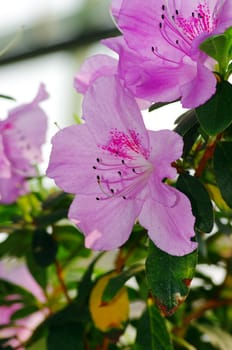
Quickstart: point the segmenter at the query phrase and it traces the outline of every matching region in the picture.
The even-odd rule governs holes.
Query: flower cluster
[[[146,1],[112,0],[112,13],[123,35],[116,38],[104,40],[104,44],[119,54],[119,60],[103,55],[98,55],[88,58],[74,79],[75,88],[85,95],[83,106],[83,118],[86,124],[73,126],[59,132],[53,139],[53,148],[47,174],[54,179],[61,188],[76,195],[69,212],[69,218],[75,222],[85,235],[86,246],[96,250],[109,250],[119,247],[127,240],[136,220],[148,231],[148,235],[159,248],[172,255],[185,255],[196,249],[196,243],[192,241],[194,234],[194,219],[189,201],[185,195],[165,183],[165,179],[175,178],[176,171],[171,164],[182,156],[183,143],[180,136],[169,130],[155,132],[146,130],[139,109],[146,108],[153,102],[168,102],[180,99],[184,107],[196,107],[204,103],[215,93],[217,80],[214,72],[217,63],[199,48],[200,44],[210,36],[224,32],[231,25],[232,11],[232,1],[201,0],[192,2],[178,1],[144,0]]]
[[[45,140],[45,136],[47,125],[47,118],[44,111],[39,106],[40,102],[48,98],[48,95],[43,84],[40,85],[38,93],[31,103],[21,105],[11,110],[5,120],[0,121],[0,155],[0,202],[8,204],[14,202],[18,196],[22,195],[28,192],[27,178],[35,176],[36,172],[35,165],[41,161],[41,147]]]
[[[135,97],[152,103],[161,102],[168,102],[181,99],[183,107],[192,108],[201,105],[215,93],[217,80],[214,73],[217,69],[217,62],[201,51],[199,47],[202,42],[210,36],[222,33],[231,26],[232,12],[232,4],[230,0],[201,0],[188,2],[184,0],[176,1],[170,0],[166,1],[158,0],[132,1],[128,0],[112,0],[112,12],[117,24],[123,35],[120,37],[103,40],[104,44],[119,55],[119,62],[101,54],[90,58],[83,66],[75,81],[75,87],[82,93],[88,84],[100,74],[107,75],[116,73]]]
[[[45,295],[40,287],[32,277],[24,263],[18,260],[14,261],[2,260],[0,264],[0,278],[17,286],[24,289],[28,293],[32,293],[30,295],[35,303],[35,312],[29,316],[18,319],[11,319],[15,312],[20,311],[24,306],[22,298],[20,295],[9,295],[7,300],[10,305],[0,306],[0,328],[1,326],[0,334],[0,338],[11,339],[8,341],[6,340],[7,345],[11,346],[19,350],[23,350],[25,346],[21,345],[32,335],[33,331],[45,318],[48,314],[48,310],[45,308],[36,310],[36,303],[45,303]]]

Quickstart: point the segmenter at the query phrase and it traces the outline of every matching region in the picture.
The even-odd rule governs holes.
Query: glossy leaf
[[[192,253],[181,257],[176,256],[172,256],[160,250],[150,241],[148,256],[146,263],[146,270],[148,285],[152,294],[161,310],[163,311],[165,315],[172,315],[176,310],[185,300],[188,294],[191,281],[193,277],[197,260],[197,254],[196,250]]]
[[[55,261],[57,250],[57,244],[53,237],[44,230],[40,229],[35,231],[32,243],[32,250],[35,260],[40,266],[45,267],[49,266],[51,264]]]
[[[102,302],[110,302],[118,292],[124,285],[127,280],[138,273],[144,270],[144,266],[137,264],[139,265],[135,265],[119,274],[109,279],[109,281],[104,290],[102,297]]]
[[[160,315],[160,310],[156,306],[151,304],[146,310],[139,321],[137,331],[136,344],[133,349],[134,350],[173,350],[173,348],[168,330],[167,329],[164,317]]]
[[[197,116],[200,123],[205,132],[210,135],[216,135],[224,130],[231,124],[232,120],[232,86],[228,81],[223,81],[218,84],[216,93],[204,104],[200,106],[196,109]]]
[[[181,174],[177,181],[176,186],[181,192],[185,193],[188,198],[190,199],[192,207],[193,214],[196,218],[195,227],[199,230],[203,232],[211,232],[213,226],[214,220],[213,209],[211,201],[209,195],[207,191],[200,181],[196,178],[187,174]]]
[[[221,34],[213,36],[212,36],[208,38],[200,45],[200,49],[216,60],[219,64],[219,67],[225,70],[231,58],[232,37],[231,33],[231,29],[230,29]],[[224,73],[223,71],[220,73]]]
[[[63,325],[59,326],[54,326],[50,327],[48,336],[47,341],[47,350],[62,350],[66,349],[71,350],[84,350],[84,344],[83,335],[84,335],[82,326],[78,323],[74,323],[64,323]]]
[[[231,182],[232,176],[232,160],[231,156],[232,152],[232,142],[222,142],[217,144],[217,146],[215,150],[214,157],[214,170],[216,178],[217,184],[224,199],[227,204],[232,208],[232,180]]]

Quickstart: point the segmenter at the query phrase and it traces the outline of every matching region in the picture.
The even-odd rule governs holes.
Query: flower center
[[[110,133],[110,141],[105,145],[99,145],[101,152],[100,156],[97,158],[93,168],[95,172],[96,179],[99,189],[99,194],[96,198],[96,200],[104,200],[114,198],[132,199],[136,197],[138,198],[138,195],[144,187],[153,168],[152,164],[148,161],[149,151],[143,147],[139,135],[133,130],[129,130],[128,135],[114,128]]]
[[[161,8],[162,11],[161,16],[161,20],[159,23],[159,29],[162,36],[165,41],[171,46],[185,54],[189,56],[191,48],[192,42],[198,36],[203,33],[211,33],[215,28],[217,24],[218,10],[219,10],[216,6],[212,14],[210,11],[208,1],[205,0],[199,3],[194,11],[190,13],[188,17],[182,15],[180,11],[176,7],[172,13],[169,7],[163,4]],[[155,55],[164,60],[174,63],[179,63],[175,61],[166,57],[160,53],[158,47],[152,47],[152,50]]]

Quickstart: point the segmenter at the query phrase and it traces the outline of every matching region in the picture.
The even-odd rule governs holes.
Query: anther
[[[162,27],[162,23],[160,21],[159,26],[160,30]]]
[[[165,18],[164,14],[161,15],[162,20],[166,19]]]
[[[176,11],[176,15],[180,14],[178,13],[180,12],[176,9],[175,13]]]
[[[123,175],[121,173],[121,171],[118,171],[119,176]]]
[[[97,175],[97,182],[100,183],[100,177],[101,176]]]
[[[175,41],[177,45],[179,44],[179,40],[177,40]]]
[[[125,200],[127,199],[125,196],[121,197]]]
[[[165,11],[165,5],[162,5],[162,10]]]
[[[95,199],[99,201],[101,199],[99,197],[95,197],[97,198]]]
[[[92,168],[96,170],[97,169],[96,166],[92,166],[94,167]]]
[[[132,170],[135,174],[136,171],[134,167]]]
[[[122,164],[125,164],[125,160],[123,159],[121,160]]]
[[[172,15],[172,20],[175,21],[175,17],[176,16]]]
[[[100,160],[99,157],[98,159],[97,157],[96,160],[99,164]]]
[[[110,189],[111,193],[114,194],[114,189]]]
[[[195,17],[195,13],[193,11],[192,13],[192,17]]]

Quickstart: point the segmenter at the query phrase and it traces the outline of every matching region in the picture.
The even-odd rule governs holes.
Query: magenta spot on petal
[[[13,129],[13,127],[14,127],[12,123],[8,122],[4,124],[3,129],[6,130]]]
[[[141,142],[140,135],[133,130],[129,130],[127,134],[115,128],[115,129],[111,130],[110,133],[110,139],[108,143],[108,144],[101,146],[103,150],[105,150],[109,152],[114,155],[116,155],[123,158],[131,159],[132,157],[131,153],[134,153],[141,154],[147,159],[149,156],[149,151],[145,150]]]

